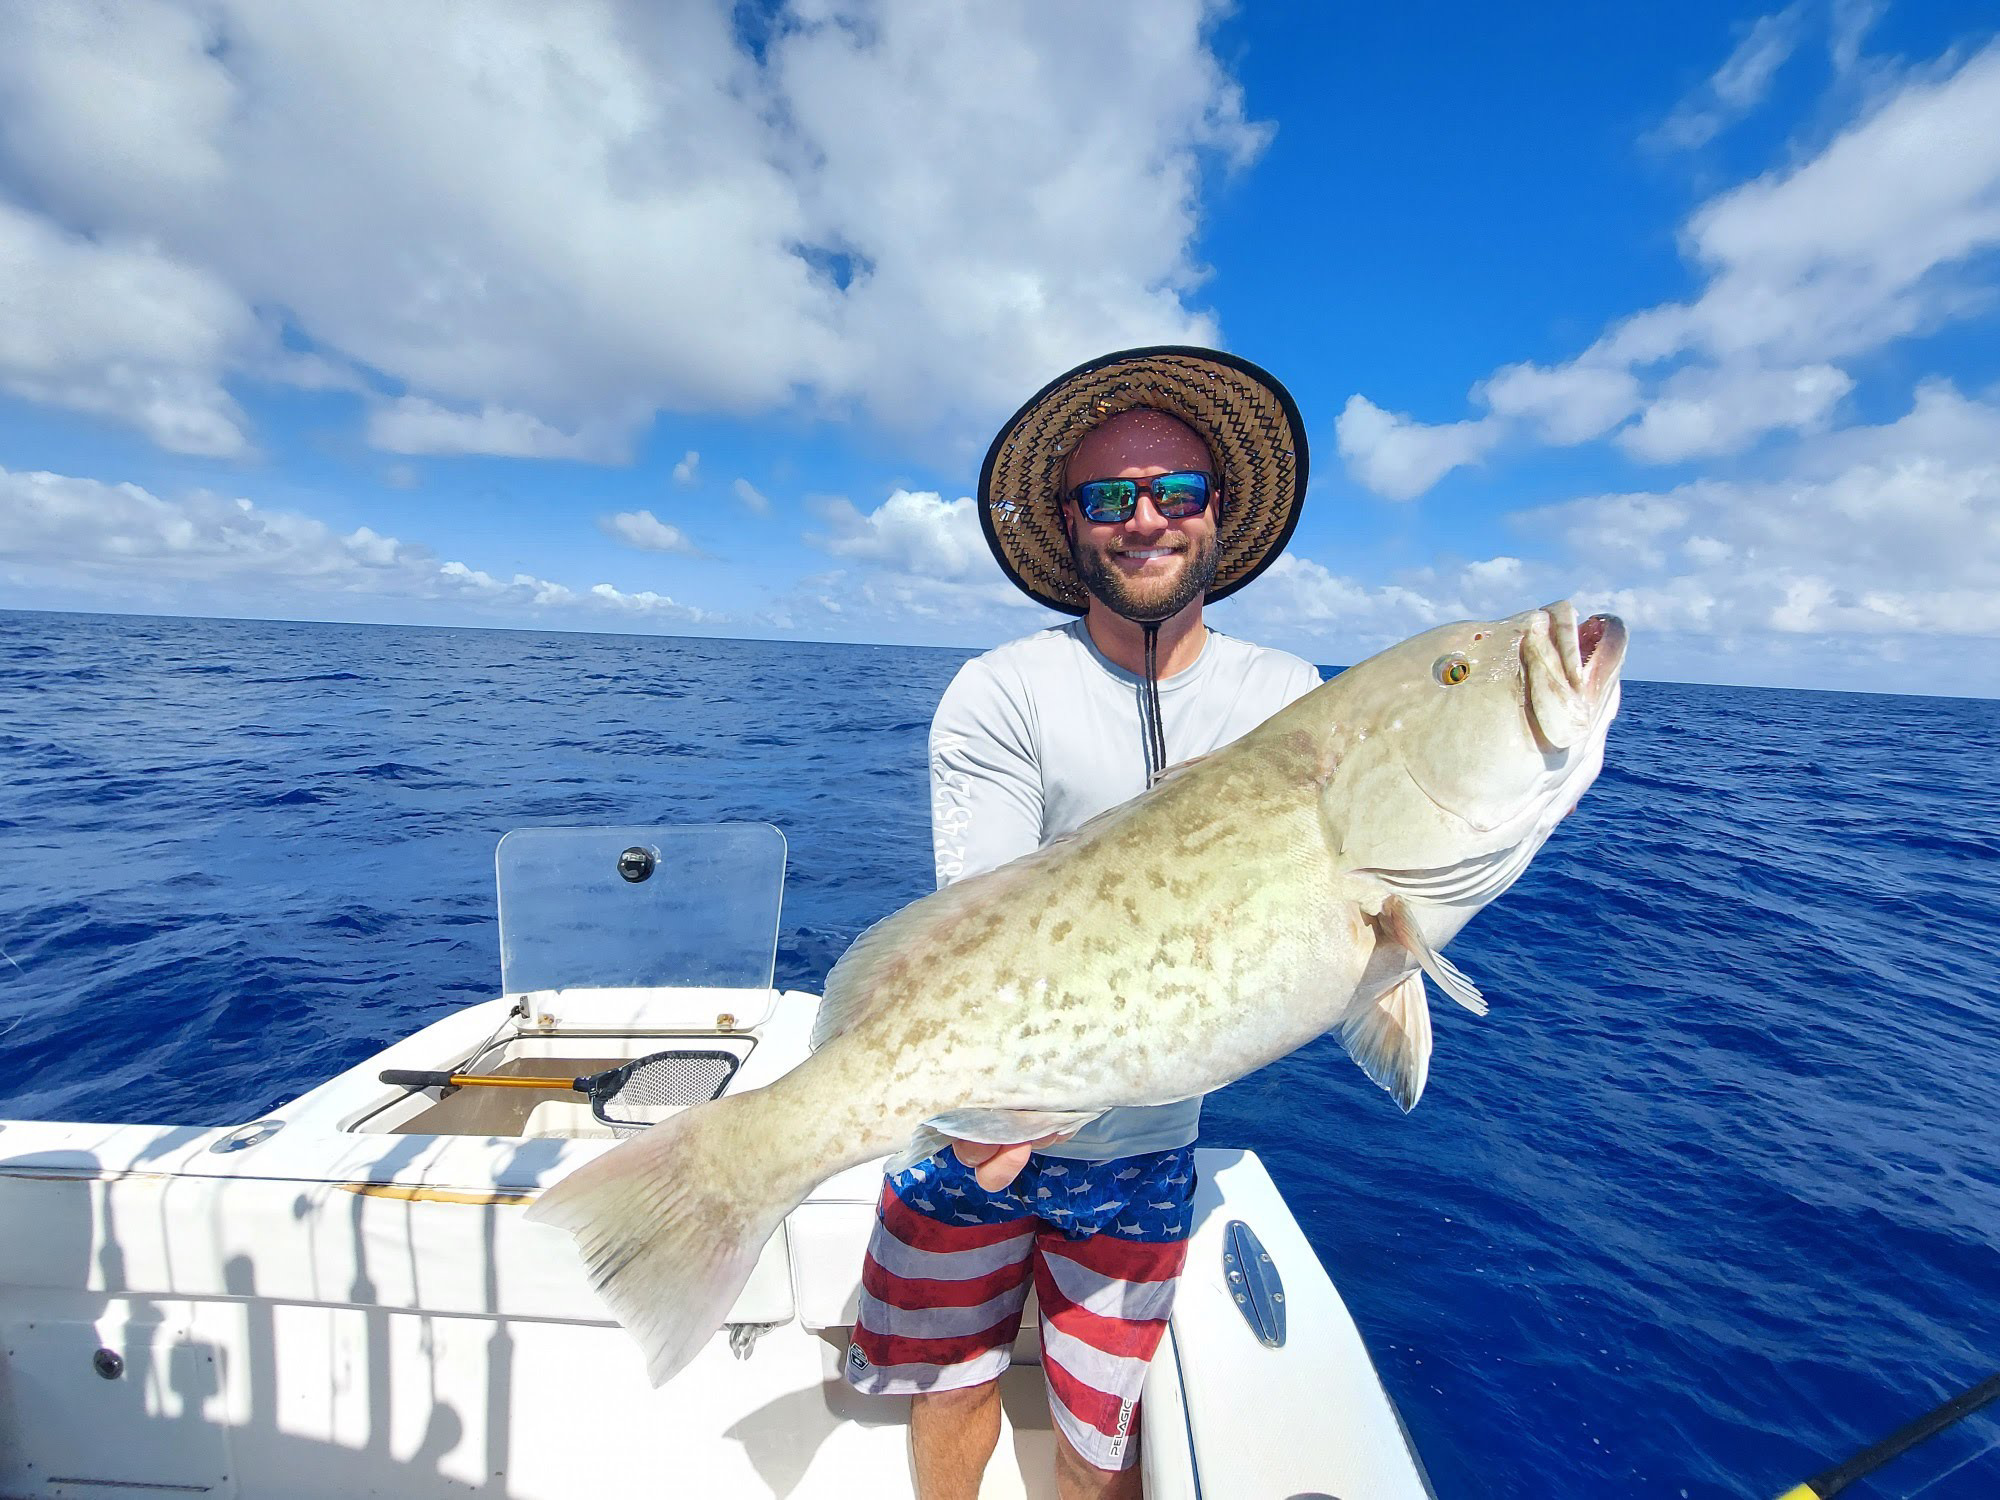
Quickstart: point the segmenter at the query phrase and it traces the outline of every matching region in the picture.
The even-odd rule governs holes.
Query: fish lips
[[[1522,638],[1521,650],[1526,682],[1528,716],[1545,751],[1560,754],[1590,737],[1616,711],[1619,680],[1627,651],[1628,631],[1616,615],[1596,614],[1580,620],[1569,601],[1562,601],[1534,613]]]

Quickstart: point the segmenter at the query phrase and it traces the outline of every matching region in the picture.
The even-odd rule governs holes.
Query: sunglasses
[[[1070,495],[1086,519],[1099,524],[1127,522],[1135,513],[1140,492],[1149,494],[1158,513],[1166,519],[1182,519],[1202,514],[1210,501],[1212,478],[1201,471],[1167,473],[1146,480],[1110,479],[1087,481],[1072,488]]]

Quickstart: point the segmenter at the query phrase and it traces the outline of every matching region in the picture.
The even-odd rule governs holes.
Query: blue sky
[[[1505,613],[1566,594],[1629,619],[1637,677],[2000,696],[2000,46],[1990,5],[1619,6],[1038,4],[265,4],[42,5],[0,12],[0,606],[985,645],[1049,621],[1000,580],[967,500],[992,431],[1039,384],[1080,359],[1134,343],[1212,341],[1272,368],[1299,398],[1314,454],[1308,509],[1284,561],[1212,616],[1225,629],[1342,664],[1440,620]]]

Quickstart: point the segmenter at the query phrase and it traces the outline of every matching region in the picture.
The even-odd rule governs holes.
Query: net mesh
[[[674,1051],[642,1058],[606,1081],[609,1087],[593,1095],[593,1111],[603,1123],[636,1130],[654,1124],[677,1108],[717,1098],[737,1068],[739,1059],[727,1051]]]

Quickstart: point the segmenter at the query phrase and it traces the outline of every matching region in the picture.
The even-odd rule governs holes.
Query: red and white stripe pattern
[[[863,1268],[861,1308],[845,1371],[850,1384],[867,1393],[901,1394],[964,1388],[994,1379],[1008,1366],[1031,1276],[1040,1302],[1044,1372],[1055,1422],[1080,1456],[1101,1469],[1123,1469],[1137,1460],[1137,1406],[1148,1363],[1165,1330],[1187,1241],[1145,1242],[1102,1233],[1074,1240],[1025,1210],[1005,1222],[950,1222],[915,1208],[885,1182],[877,1223]]]

